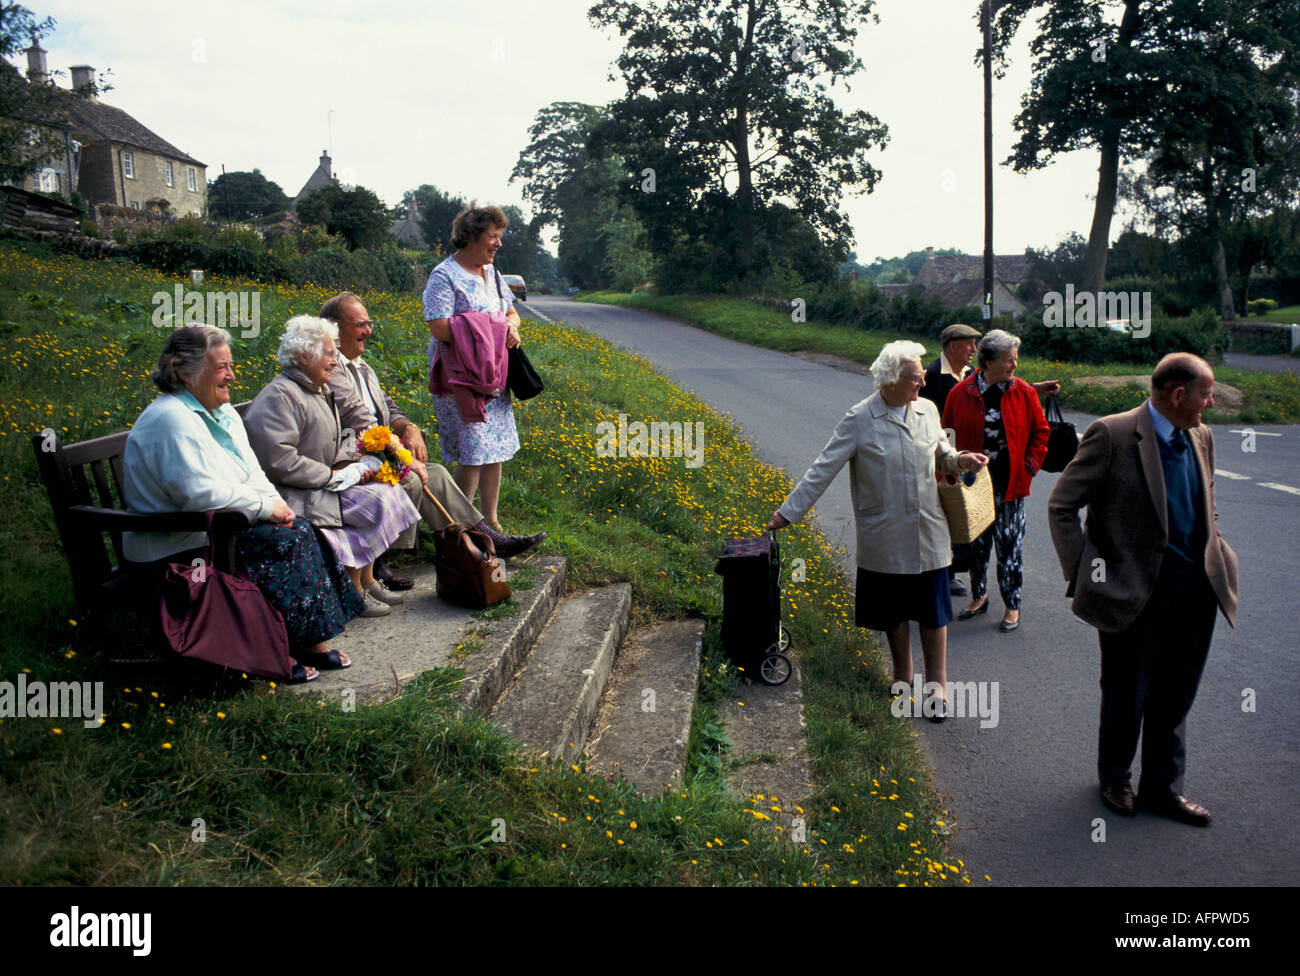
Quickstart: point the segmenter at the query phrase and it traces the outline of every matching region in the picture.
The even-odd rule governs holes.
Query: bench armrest
[[[68,511],[71,517],[83,527],[91,530],[115,532],[120,531],[143,532],[202,532],[205,528],[205,514],[200,512],[182,512],[155,514],[144,514],[90,506],[71,506]],[[251,524],[246,515],[238,511],[227,509],[218,511],[214,523],[214,531],[218,536],[232,534],[246,528]]]

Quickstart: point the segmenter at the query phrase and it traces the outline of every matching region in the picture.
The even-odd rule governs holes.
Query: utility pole
[[[1008,0],[984,0],[981,13],[983,37],[984,115],[985,232],[984,251],[984,271],[982,316],[985,321],[990,321],[993,314],[994,264],[993,239],[993,176],[992,141],[992,20],[995,13]]]

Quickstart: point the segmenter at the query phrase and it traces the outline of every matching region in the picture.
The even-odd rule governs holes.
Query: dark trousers
[[[1185,765],[1185,720],[1195,697],[1211,640],[1218,603],[1203,570],[1195,567],[1184,573],[1168,569],[1166,560],[1147,605],[1131,627],[1117,633],[1100,633],[1101,661],[1101,708],[1097,774],[1103,786],[1126,782],[1141,733],[1143,768],[1139,793],[1158,798],[1167,793],[1182,794]]]

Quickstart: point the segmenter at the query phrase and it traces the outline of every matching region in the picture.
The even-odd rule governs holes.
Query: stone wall
[[[1245,343],[1275,346],[1278,353],[1286,354],[1293,350],[1293,326],[1274,323],[1256,322],[1224,321],[1223,326],[1232,338],[1234,347]]]
[[[158,213],[104,204],[96,207],[97,223],[100,229],[106,236],[110,236],[115,229],[126,228],[133,237],[137,231],[149,227],[157,228],[173,222],[176,217]]]

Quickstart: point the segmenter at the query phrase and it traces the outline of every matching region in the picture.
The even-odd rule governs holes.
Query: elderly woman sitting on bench
[[[352,662],[324,644],[365,608],[330,549],[320,544],[310,522],[296,516],[264,474],[251,447],[241,419],[230,403],[229,385],[235,378],[229,335],[220,329],[200,324],[176,329],[166,342],[151,378],[162,393],[141,413],[128,437],[124,454],[123,496],[130,511],[153,514],[233,509],[242,512],[254,525],[237,536],[237,547],[249,575],[284,618],[292,656],[299,662],[290,683],[315,679],[315,668],[345,668]],[[204,551],[206,539],[201,533],[123,533],[125,558],[160,569],[170,562],[185,562]]]

